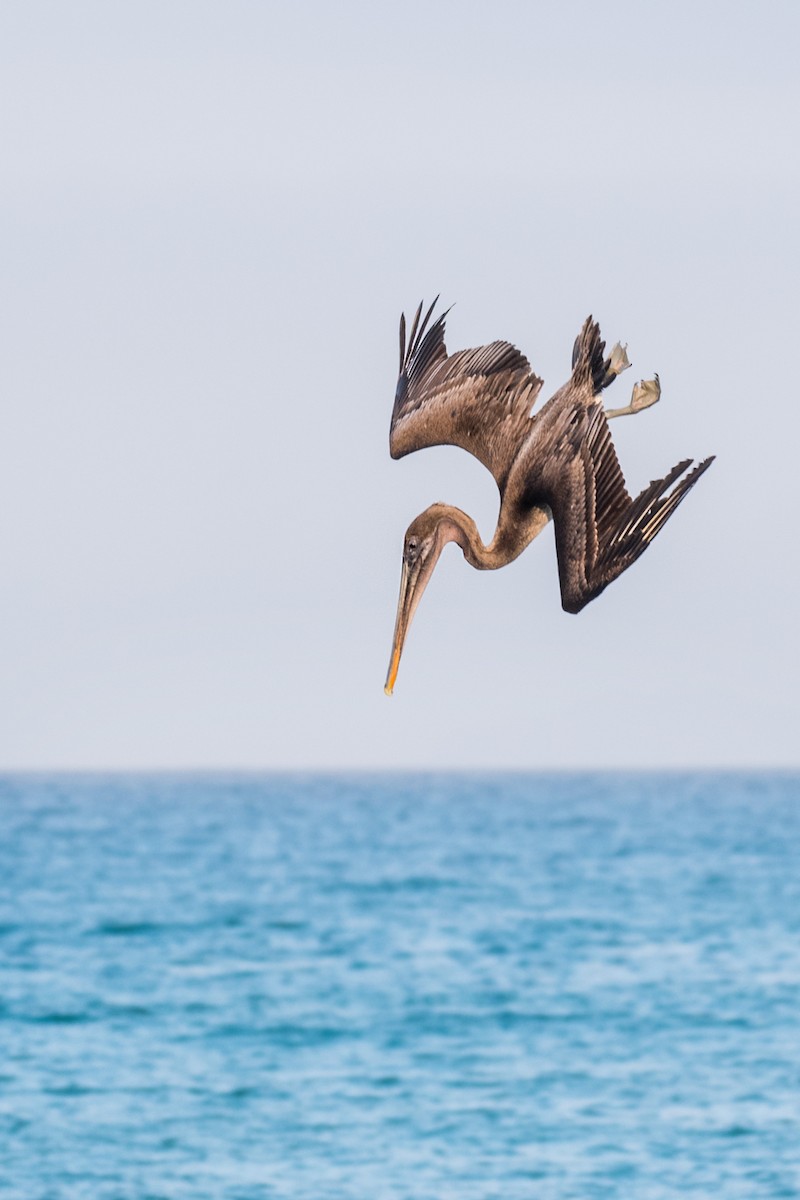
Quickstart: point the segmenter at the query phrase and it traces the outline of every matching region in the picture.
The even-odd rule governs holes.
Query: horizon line
[[[24,775],[62,775],[128,776],[132,775],[287,776],[324,777],[354,775],[368,776],[385,775],[404,776],[427,775],[548,775],[657,774],[800,774],[800,763],[744,764],[673,764],[638,765],[502,765],[373,766],[355,765],[346,766],[188,765],[149,765],[127,766],[120,765],[64,766],[37,765],[11,766],[0,765],[0,778]]]

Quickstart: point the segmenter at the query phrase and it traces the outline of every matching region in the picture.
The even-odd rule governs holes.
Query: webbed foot
[[[631,365],[627,353],[627,344],[624,346],[617,342],[612,349],[611,353],[608,360],[608,371],[617,377],[620,374]]]
[[[630,405],[619,409],[605,410],[605,415],[607,419],[622,415],[633,414],[644,410],[657,403],[661,395],[661,388],[658,373],[652,380],[642,381],[636,383],[633,389]]]

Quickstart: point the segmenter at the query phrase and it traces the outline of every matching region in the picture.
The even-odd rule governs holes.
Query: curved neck
[[[438,526],[443,545],[449,541],[455,541],[461,548],[467,561],[476,569],[485,570],[497,569],[515,560],[544,527],[551,517],[546,509],[534,509],[515,520],[509,520],[502,507],[494,537],[488,546],[483,543],[474,520],[461,510],[451,505],[435,505],[439,519]]]

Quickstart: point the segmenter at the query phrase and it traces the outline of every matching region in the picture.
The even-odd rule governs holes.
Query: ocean
[[[169,775],[8,775],[0,778],[0,1193],[22,1200],[547,1200],[800,1197],[800,776],[788,774],[276,775]]]

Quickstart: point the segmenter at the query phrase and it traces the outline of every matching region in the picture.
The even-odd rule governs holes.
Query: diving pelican
[[[531,411],[544,383],[512,344],[502,341],[448,355],[444,340],[446,311],[429,326],[436,300],[421,321],[422,303],[417,310],[407,342],[405,315],[400,320],[400,370],[390,428],[390,454],[395,460],[423,447],[447,444],[461,447],[477,457],[491,472],[500,491],[500,509],[494,538],[484,546],[474,521],[460,509],[441,503],[432,505],[413,520],[405,534],[399,602],[385,692],[392,694],[409,625],[445,544],[454,541],[475,569],[497,569],[515,560],[553,517],[562,604],[568,613],[578,613],[643,553],[711,462],[712,455],[687,472],[693,460],[683,460],[634,498],[628,493],[609,432],[608,419],[648,408],[660,398],[659,378],[636,384],[628,406],[604,411],[600,394],[629,364],[626,349],[617,342],[606,359],[598,325],[589,316],[574,344],[571,377],[536,414]]]

